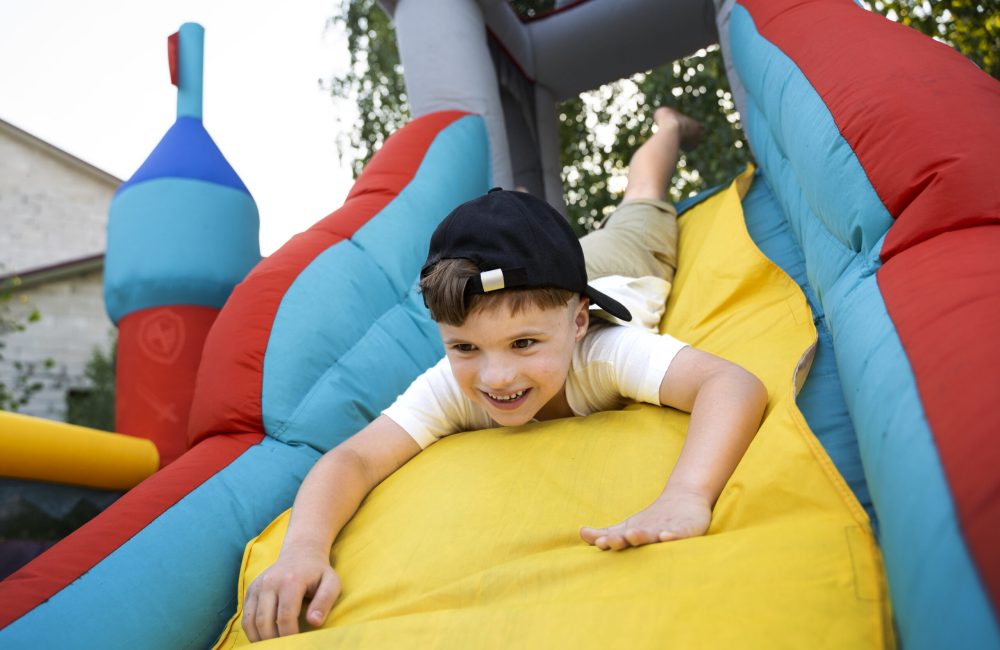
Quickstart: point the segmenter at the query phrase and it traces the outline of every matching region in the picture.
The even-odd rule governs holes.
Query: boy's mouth
[[[504,395],[492,393],[485,391],[481,391],[487,398],[491,404],[500,409],[515,409],[522,403],[531,389],[527,388],[516,392]]]

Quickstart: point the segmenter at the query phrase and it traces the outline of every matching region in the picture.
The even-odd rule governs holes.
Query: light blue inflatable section
[[[270,435],[287,442],[307,444],[321,451],[329,449],[367,424],[421,373],[444,354],[435,329],[414,286],[425,257],[430,236],[437,224],[456,206],[488,191],[490,180],[488,139],[481,117],[469,116],[452,123],[434,138],[413,180],[377,215],[359,229],[351,239],[339,242],[319,255],[288,288],[274,320],[265,359],[262,398],[265,429]]]
[[[852,416],[868,484],[880,523],[880,538],[895,611],[904,647],[914,649],[951,647],[1000,648],[997,626],[959,530],[951,498],[913,380],[913,374],[878,289],[876,276],[883,237],[892,222],[849,146],[839,134],[825,105],[794,63],[757,32],[747,11],[737,4],[730,19],[730,42],[737,71],[748,92],[744,124],[757,158],[803,250],[807,276],[828,319],[849,412]]]
[[[204,30],[201,25],[194,23],[186,23],[181,26],[179,31],[177,116],[202,119],[203,93]]]
[[[265,437],[262,443],[251,447],[232,463],[182,499],[98,565],[0,633],[0,646],[6,650],[73,649],[79,648],[167,650],[210,647],[235,610],[239,569],[245,544],[291,504],[298,486],[319,455],[307,447],[292,447]]]
[[[817,342],[815,354],[808,377],[797,396],[796,401],[807,422],[875,525],[875,516],[860,457],[857,440],[846,405],[834,354],[833,339],[823,309],[806,279],[805,266],[801,248],[792,235],[789,225],[765,177],[757,170],[753,183],[742,204],[748,233],[761,251],[791,277],[801,288],[811,309],[817,333]]]
[[[168,305],[196,305],[221,308],[233,289],[260,260],[258,236],[259,220],[256,205],[248,193],[228,187],[191,179],[165,178],[134,185],[119,193],[111,205],[105,266],[105,299],[108,312],[114,323],[135,310]]]

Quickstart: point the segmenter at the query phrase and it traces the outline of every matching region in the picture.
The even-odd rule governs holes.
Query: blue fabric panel
[[[790,230],[802,249],[807,279],[819,302],[823,302],[827,288],[835,282],[857,254],[830,233],[816,215],[801,189],[795,170],[772,138],[765,117],[758,107],[753,96],[748,95],[746,99],[746,112],[743,120],[748,133],[756,134],[754,148],[756,157],[772,188],[789,224]],[[807,241],[815,243],[810,246],[804,245]]]
[[[260,260],[259,243],[259,219],[256,206],[249,194],[226,187],[194,180],[171,178],[146,182],[119,192],[113,200],[110,209],[105,267],[105,297],[108,313],[114,322],[136,310],[165,305],[199,305],[220,308],[233,289]]]
[[[831,123],[827,110],[792,61],[757,33],[746,10],[737,5],[729,25],[736,68],[749,94],[744,124],[756,156],[804,252],[808,278],[825,313],[834,343],[834,350],[869,487],[880,524],[880,538],[899,631],[905,648],[1000,647],[1000,632],[959,531],[953,506],[910,368],[877,286],[878,252],[890,220],[855,158],[844,153],[846,145],[835,142],[840,137],[822,125]]]
[[[328,371],[338,368],[338,361],[353,350],[383,314],[397,306],[401,298],[379,267],[352,242],[344,241],[324,251],[303,271],[288,290],[277,313],[265,356],[262,405],[265,430],[271,435],[287,442],[286,432],[296,412],[310,400],[329,398],[340,405],[339,398],[317,394],[313,389],[317,382],[329,381]],[[326,436],[336,421],[328,421],[312,435]],[[380,357],[374,357],[368,374],[373,382],[378,376],[377,367]]]
[[[742,202],[747,229],[751,237],[760,250],[799,284],[810,306],[818,336],[815,356],[807,379],[797,397],[797,403],[809,425],[831,458],[874,524],[876,520],[861,461],[856,437],[847,409],[834,354],[832,337],[822,308],[806,279],[805,265],[801,250],[791,233],[786,219],[763,175],[758,170],[750,190]]]
[[[436,326],[430,319],[415,283],[413,290],[404,302],[389,309],[328,369],[299,403],[293,415],[276,436],[282,439],[306,443],[322,451],[329,449],[361,429],[380,414],[381,409],[388,405],[421,373],[440,359],[445,354]]]
[[[160,178],[188,178],[225,186],[249,194],[247,189],[205,129],[200,119],[193,117],[179,117],[133,176],[118,189],[119,194],[136,184]]]
[[[459,119],[440,133],[431,144],[413,180],[384,209],[361,228],[350,241],[341,241],[319,255],[290,286],[276,314],[265,358],[262,401],[265,429],[269,434],[287,442],[304,443],[324,451],[356,432],[388,405],[415,377],[444,354],[437,333],[413,287],[425,257],[431,232],[456,205],[487,192],[490,181],[488,140],[481,117],[472,116]]]
[[[196,23],[186,23],[180,26],[178,48],[178,77],[177,116],[202,118],[204,42],[204,28]]]
[[[0,632],[0,646],[6,649],[73,648],[142,648],[146,650],[210,647],[235,609],[238,573],[245,542],[260,532],[274,517],[290,506],[299,485],[319,454],[305,447],[294,447],[266,438],[176,504],[94,568],[35,609]]]

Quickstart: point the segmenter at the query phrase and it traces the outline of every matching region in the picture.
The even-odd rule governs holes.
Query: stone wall
[[[103,253],[105,249],[108,207],[120,180],[33,137],[0,120],[0,276]]]

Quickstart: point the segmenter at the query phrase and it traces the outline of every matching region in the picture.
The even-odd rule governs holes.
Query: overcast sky
[[[290,2],[254,0],[87,0],[0,0],[0,118],[122,179],[130,177],[175,120],[176,88],[170,83],[166,39],[184,22],[198,22],[205,27],[204,125],[255,198],[261,214],[261,252],[268,255],[290,237],[340,206],[351,184],[349,168],[338,162],[335,141],[342,120],[345,129],[353,122],[354,105],[332,101],[317,82],[347,68],[347,50],[342,34],[324,27],[338,4],[337,0],[297,0]]]

